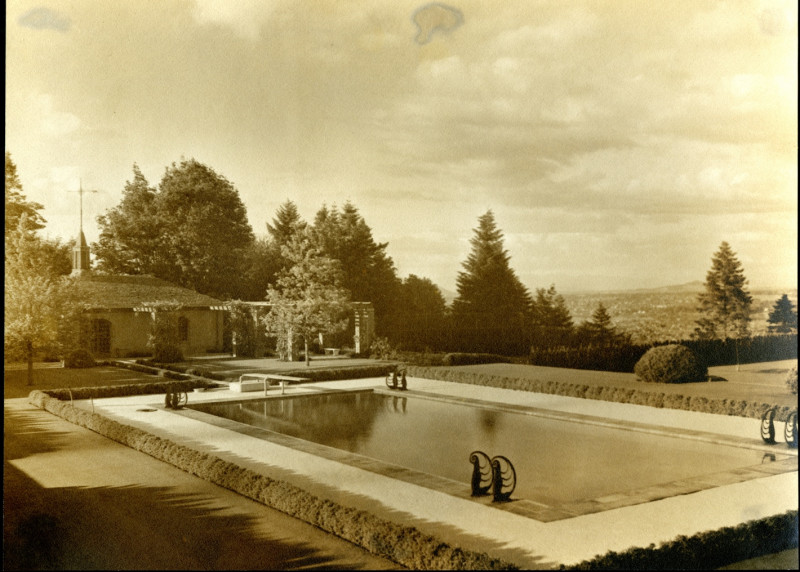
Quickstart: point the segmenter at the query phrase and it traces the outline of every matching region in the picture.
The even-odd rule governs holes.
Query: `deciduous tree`
[[[11,157],[10,153],[6,150],[5,157],[5,233],[6,239],[18,227],[21,217],[25,216],[27,220],[25,227],[31,232],[43,228],[46,222],[39,211],[45,208],[39,203],[27,200],[23,192],[23,188],[18,175],[16,166]]]
[[[148,273],[206,294],[222,298],[237,297],[242,281],[231,278],[243,276],[247,252],[254,239],[244,206],[235,187],[225,178],[209,167],[193,159],[168,167],[157,190],[150,188],[138,169],[134,166],[134,181],[128,183],[121,204],[97,219],[101,229],[101,240],[93,246],[102,269],[113,272],[134,273]]]
[[[695,336],[702,339],[738,339],[748,335],[752,298],[747,289],[747,282],[740,262],[727,242],[722,242],[719,249],[712,258],[712,266],[707,274],[703,292],[698,296],[699,304],[698,309],[702,317],[696,321]]]
[[[43,242],[27,224],[27,215],[23,214],[6,242],[12,247],[6,250],[5,266],[4,348],[6,359],[23,358],[28,362],[28,385],[33,384],[33,356],[39,351],[51,348],[57,351],[60,345],[68,342],[64,325],[71,322],[71,317],[81,309],[74,295],[70,277],[54,272],[52,266],[42,262],[47,255]]]
[[[291,262],[291,266],[282,272],[274,288],[268,290],[267,299],[272,308],[264,319],[267,331],[277,336],[279,340],[293,343],[295,337],[301,338],[304,343],[306,364],[310,366],[309,342],[320,333],[327,334],[336,333],[346,328],[348,293],[342,286],[342,273],[338,261],[322,255],[305,232],[297,232],[283,248],[282,255]]]

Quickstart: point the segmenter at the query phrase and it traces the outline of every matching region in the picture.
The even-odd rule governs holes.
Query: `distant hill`
[[[698,281],[680,285],[623,291],[562,294],[576,325],[590,319],[598,304],[602,302],[612,319],[613,325],[631,334],[635,342],[644,343],[655,341],[689,339],[701,314],[697,310],[698,296],[703,290],[703,283]],[[771,288],[749,290],[752,296],[751,331],[755,336],[767,333],[767,319],[776,301],[785,293],[797,307],[797,287],[790,289]]]
[[[439,289],[446,302],[447,305],[450,305],[454,299],[458,296],[459,293],[439,287]]]
[[[645,343],[656,341],[690,339],[700,315],[697,311],[698,300],[696,296],[704,290],[704,282],[694,281],[689,283],[650,288],[604,291],[592,291],[561,293],[576,326],[590,319],[601,301],[612,318],[612,324],[619,329],[631,334],[634,342]],[[787,288],[771,288],[749,289],[753,297],[751,330],[754,335],[767,333],[767,318],[776,301],[785,293],[796,307],[798,302],[797,287]],[[448,305],[457,297],[457,293],[440,287],[441,292]]]

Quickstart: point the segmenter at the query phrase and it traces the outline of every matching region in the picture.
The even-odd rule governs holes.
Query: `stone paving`
[[[776,457],[775,462],[692,478],[603,497],[551,506],[521,499],[507,504],[471,498],[462,484],[218,418],[187,409],[179,411],[165,410],[162,396],[136,396],[76,402],[76,406],[88,408],[195,449],[205,451],[277,479],[286,480],[321,497],[369,511],[396,522],[411,525],[461,547],[484,551],[525,568],[543,568],[576,563],[603,553],[672,540],[676,537],[729,526],[798,508],[797,450],[788,448],[785,443],[769,446],[761,442],[759,420],[588,400],[423,379],[408,378],[409,394],[472,403],[542,416],[565,417],[585,423],[619,425],[633,431],[661,432],[686,438],[761,450]],[[363,389],[387,391],[382,377],[357,380],[291,385],[284,392],[289,395]],[[206,401],[264,399],[264,392],[238,393],[225,388],[189,394],[190,404]],[[280,399],[280,389],[270,389],[266,398]]]

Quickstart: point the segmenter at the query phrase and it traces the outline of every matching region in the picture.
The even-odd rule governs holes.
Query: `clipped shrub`
[[[448,366],[471,365],[493,363],[511,363],[512,360],[508,357],[495,354],[481,353],[447,353],[443,359],[443,365]]]
[[[634,372],[638,378],[646,382],[663,383],[683,383],[704,381],[707,377],[707,367],[699,361],[695,354],[688,348],[679,344],[670,344],[663,346],[659,346],[649,349],[636,364],[634,368]]]
[[[798,395],[798,373],[796,365],[789,372],[786,379],[786,384],[790,392],[794,395]]]
[[[183,356],[179,347],[168,345],[154,347],[153,354],[153,362],[164,363],[168,363],[179,362],[183,360]]]
[[[64,366],[67,368],[87,368],[94,367],[96,363],[91,353],[85,349],[76,349],[67,354],[64,360]]]

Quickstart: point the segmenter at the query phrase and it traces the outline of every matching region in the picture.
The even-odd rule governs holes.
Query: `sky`
[[[79,188],[98,192],[83,194],[84,230],[90,244],[100,235],[95,218],[118,204],[136,163],[152,185],[157,185],[169,165],[194,157],[231,181],[240,194],[255,234],[264,236],[280,205],[292,199],[304,220],[312,221],[319,208],[354,204],[395,263],[400,278],[415,274],[453,292],[480,216],[492,209],[515,273],[531,291],[553,285],[560,292],[649,288],[704,280],[714,254],[726,240],[737,255],[752,288],[797,287],[797,8],[794,1],[485,0],[432,3],[397,0],[114,0],[8,1],[6,5],[6,142],[28,199],[43,203],[47,237],[76,237],[79,223]]]

